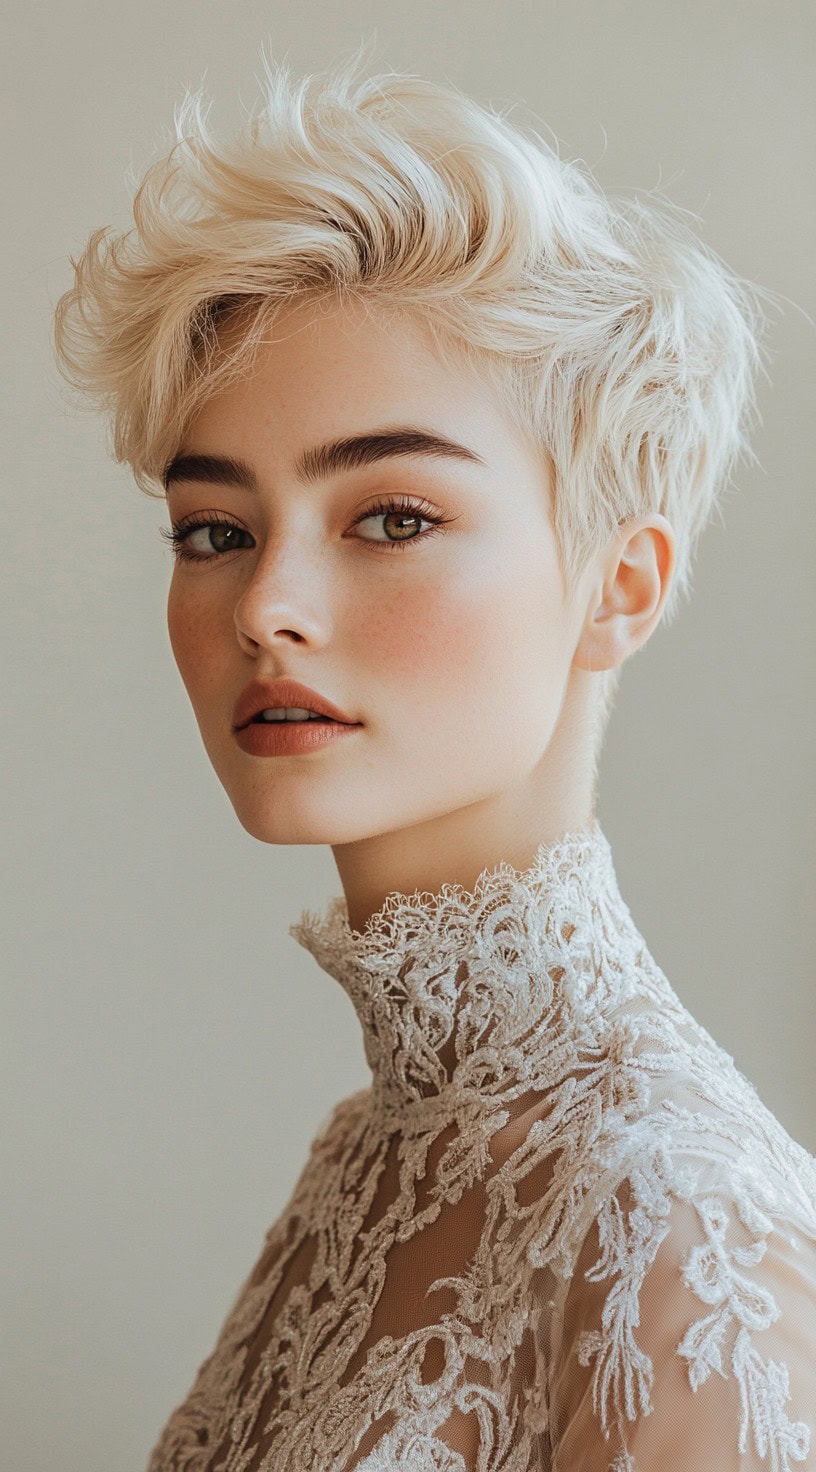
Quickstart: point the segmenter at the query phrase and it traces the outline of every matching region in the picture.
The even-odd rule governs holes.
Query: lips
[[[310,711],[306,717],[298,718],[291,718],[301,724],[317,722],[323,723],[340,724],[329,717],[315,713]],[[282,724],[286,720],[286,716],[277,720],[273,719],[268,719],[265,714],[261,713],[253,717],[249,724]],[[271,709],[277,709],[273,706]]]
[[[249,722],[247,726],[234,732],[234,739],[243,752],[249,755],[262,758],[315,755],[351,740],[355,732],[362,728],[362,723],[346,724],[330,720],[320,721],[308,721],[296,722],[283,721],[265,722]]]
[[[245,688],[236,704],[233,714],[233,730],[243,729],[263,710],[271,708],[303,708],[344,725],[358,725],[362,723],[355,720],[326,697],[287,676],[274,680],[254,680]]]

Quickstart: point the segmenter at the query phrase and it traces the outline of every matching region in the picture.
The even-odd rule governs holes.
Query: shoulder
[[[580,1241],[559,1310],[559,1347],[552,1364],[551,1419],[555,1472],[579,1466],[587,1472],[729,1472],[791,1472],[816,1455],[816,1207],[809,1223],[785,1183],[758,1169],[749,1157],[721,1158],[694,1146],[673,1152],[661,1147],[632,1164],[613,1190],[598,1199]]]
[[[357,1132],[368,1116],[372,1091],[370,1086],[345,1097],[333,1105],[319,1126],[310,1146],[310,1158],[337,1153],[351,1135]]]

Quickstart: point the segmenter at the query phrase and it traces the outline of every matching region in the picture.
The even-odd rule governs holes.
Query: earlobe
[[[611,669],[622,663],[632,651],[630,642],[625,636],[621,627],[622,620],[625,616],[603,604],[586,624],[573,657],[573,667],[592,672],[599,672]]]

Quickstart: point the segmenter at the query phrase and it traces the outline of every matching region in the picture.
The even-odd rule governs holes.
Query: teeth
[[[269,708],[260,712],[254,719],[270,722],[297,721],[328,719],[304,708]]]

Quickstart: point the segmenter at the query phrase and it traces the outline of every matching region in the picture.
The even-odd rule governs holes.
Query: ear
[[[602,559],[600,576],[593,585],[584,623],[573,659],[573,667],[592,671],[601,671],[617,667],[646,642],[659,622],[671,583],[676,561],[676,539],[671,523],[658,512],[647,516],[628,519],[617,533]]]

